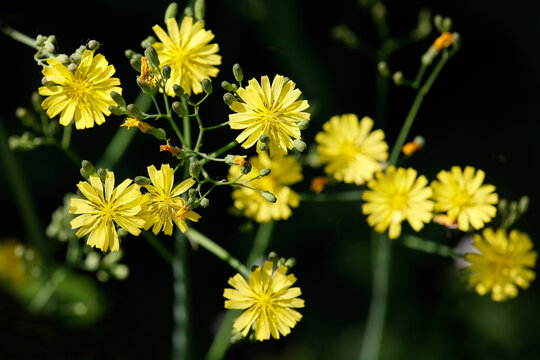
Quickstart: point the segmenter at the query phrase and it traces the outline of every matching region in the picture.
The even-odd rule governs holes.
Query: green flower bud
[[[452,22],[451,18],[447,17],[445,17],[442,21],[441,28],[443,33],[444,32],[450,32],[452,28]]]
[[[197,190],[193,188],[192,188],[190,189],[189,189],[188,193],[188,197],[191,199],[195,198],[197,194]]]
[[[107,169],[105,169],[101,168],[97,170],[97,174],[103,182],[104,181],[105,181],[107,173]]]
[[[194,7],[194,14],[197,21],[204,23],[205,13],[206,9],[205,2],[204,0],[195,0]]]
[[[190,7],[185,7],[184,11],[184,15],[188,17],[194,17],[193,9]]]
[[[181,102],[177,101],[176,101],[172,103],[172,110],[180,117],[184,117],[187,113],[187,112],[184,106]]]
[[[261,194],[265,200],[271,203],[275,203],[277,200],[277,198],[271,192],[267,191],[262,191]]]
[[[90,252],[86,257],[84,261],[84,268],[89,271],[95,271],[99,268],[101,260],[101,258],[98,253],[94,252]]]
[[[135,184],[139,185],[140,186],[151,185],[152,183],[150,179],[144,176],[136,176],[134,179]]]
[[[68,71],[72,72],[73,74],[76,71],[77,67],[78,67],[76,63],[73,62],[71,63],[67,66]],[[80,59],[79,60],[80,62]]]
[[[252,168],[252,167],[251,163],[246,161],[241,167],[241,173],[244,174],[249,174]]]
[[[199,176],[200,172],[200,165],[198,161],[193,160],[190,162],[189,169],[189,173],[191,177],[196,178]]]
[[[240,64],[236,63],[235,63],[232,68],[233,74],[238,83],[241,83],[243,79],[243,72],[241,67]]]
[[[398,71],[393,74],[392,78],[395,85],[398,86],[402,85],[403,81],[403,73],[400,71]]]
[[[170,79],[171,75],[171,71],[172,71],[170,66],[168,65],[164,65],[161,70],[162,72],[163,78],[166,80]]]
[[[56,59],[61,63],[65,65],[69,62],[69,57],[65,54],[60,54],[56,56]]]
[[[260,169],[259,176],[263,177],[269,175],[271,171],[271,169],[269,168],[265,168],[261,170]]]
[[[152,127],[147,133],[151,134],[152,135],[159,140],[167,140],[167,138],[165,130],[161,128]]]
[[[209,199],[205,198],[202,198],[200,201],[200,205],[204,208],[205,208],[209,207],[210,203]]]
[[[164,19],[165,24],[169,18],[176,18],[178,13],[178,4],[175,2],[171,2],[173,3],[170,3],[165,12]]]
[[[297,123],[299,130],[304,130],[308,128],[309,126],[310,120],[308,119],[304,119]]]
[[[127,110],[131,116],[132,115],[135,118],[139,119],[143,117],[144,116],[141,110],[134,104],[130,104],[128,105],[127,106]]]
[[[226,105],[231,106],[233,102],[237,100],[236,99],[232,93],[231,93],[228,92],[223,95],[223,101],[224,101]]]
[[[132,56],[130,60],[130,63],[134,70],[135,70],[140,73],[141,69],[141,61],[142,55],[138,54],[136,54]]]
[[[294,257],[290,257],[292,258],[288,258],[284,263],[284,266],[288,268],[289,269],[295,266],[297,262],[297,261]]]
[[[389,77],[390,75],[390,71],[387,63],[383,61],[382,61],[377,64],[377,67],[380,75],[384,77]]]
[[[111,104],[108,108],[108,109],[113,115],[120,116],[126,114],[126,111],[118,106],[112,105]]]
[[[201,84],[204,92],[207,94],[211,94],[213,90],[213,87],[210,80],[205,78],[206,79],[203,79]]]
[[[442,32],[440,33],[444,32],[443,29],[443,17],[439,14],[438,14],[434,16],[433,21],[434,24],[437,31]]]
[[[151,36],[146,37],[141,43],[141,47],[144,49],[146,49],[152,46],[156,41],[155,37],[150,35]]]
[[[99,49],[100,45],[100,43],[98,41],[94,40],[90,40],[87,45],[90,50],[95,51]]]
[[[131,59],[136,53],[135,51],[131,49],[127,49],[126,51],[125,49],[124,55],[125,55],[127,59]]]
[[[173,91],[177,96],[181,97],[185,95],[184,89],[179,85],[178,84],[174,84],[173,87]]]
[[[264,134],[260,136],[259,139],[260,142],[267,144],[270,142],[270,136],[266,134]]]
[[[500,199],[498,205],[499,211],[504,213],[505,212],[507,211],[508,205],[508,201],[505,199]]]
[[[279,259],[279,258],[276,252],[272,251],[268,254],[267,260],[270,261],[274,262],[275,264]]]
[[[124,229],[121,227],[120,226],[117,230],[118,237],[121,239],[125,238],[128,234],[128,232]]]
[[[38,35],[37,36],[34,44],[38,47],[42,47],[43,46],[45,41],[46,41],[47,37],[44,36],[40,34]]]
[[[224,90],[228,91],[232,91],[231,92],[236,90],[233,86],[233,85],[226,81],[222,81],[221,86]]]
[[[529,197],[527,196],[522,196],[520,200],[519,201],[517,209],[520,214],[525,214],[528,209],[530,201]]]
[[[96,173],[95,167],[94,167],[92,163],[86,160],[82,160],[81,165],[81,175],[86,179],[87,179],[92,175]]]
[[[125,107],[126,105],[126,103],[123,97],[119,93],[115,91],[111,91],[110,94],[111,98],[121,107]]]
[[[293,143],[294,148],[300,152],[301,152],[305,151],[307,147],[306,143],[301,140],[297,139],[295,139],[294,138]]]
[[[145,49],[144,53],[148,60],[150,66],[154,68],[159,68],[160,63],[158,55],[155,49],[151,46],[150,46]]]
[[[258,147],[260,151],[265,151],[269,149],[269,145],[266,143],[263,142],[259,143]]]
[[[33,113],[32,113],[25,108],[19,106],[16,110],[15,114],[16,116],[21,122],[24,126],[39,129],[39,125],[36,118]]]

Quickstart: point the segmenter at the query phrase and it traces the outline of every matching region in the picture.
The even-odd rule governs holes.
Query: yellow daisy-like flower
[[[266,200],[260,193],[244,187],[237,187],[232,193],[234,207],[242,211],[244,215],[258,222],[268,222],[272,220],[288,219],[292,215],[291,207],[295,207],[299,206],[300,196],[289,187],[289,186],[302,180],[301,165],[292,157],[277,157],[270,159],[267,153],[263,152],[256,157],[248,159],[252,166],[251,170],[248,174],[243,176],[240,181],[254,178],[259,175],[261,170],[267,168],[271,169],[271,173],[266,176],[249,182],[248,185],[253,188],[263,191],[267,191],[273,194],[277,198],[276,202],[272,203]],[[229,180],[231,181],[238,178],[241,174],[241,169],[237,166],[231,166],[229,172]]]
[[[390,166],[385,173],[379,172],[367,185],[369,189],[364,192],[363,198],[366,202],[362,207],[363,213],[367,215],[368,224],[373,227],[376,232],[383,233],[388,227],[390,239],[398,238],[401,232],[401,224],[405,219],[415,231],[420,231],[426,223],[432,219],[433,203],[430,199],[432,192],[431,188],[425,185],[429,183],[423,175],[417,177],[417,171],[411,168],[406,169]]]
[[[318,145],[319,158],[321,163],[326,164],[325,172],[339,181],[361,185],[372,178],[374,173],[382,169],[382,163],[388,159],[388,146],[384,139],[384,132],[379,129],[372,132],[373,120],[366,116],[359,122],[356,114],[346,114],[341,116],[334,116],[323,125],[323,131],[318,133],[315,138]]]
[[[179,196],[195,185],[195,180],[191,178],[185,180],[173,188],[174,180],[174,170],[167,164],[162,164],[159,171],[152,165],[147,167],[148,172],[152,185],[143,185],[148,191],[148,196],[144,211],[140,216],[145,219],[146,223],[144,227],[146,231],[151,227],[154,234],[158,234],[162,230],[167,235],[172,235],[173,223],[177,225],[183,233],[189,228],[183,218],[196,222],[202,217],[185,206],[185,200]],[[182,216],[176,216],[181,209],[183,210]]]
[[[201,83],[204,78],[216,77],[219,71],[214,65],[221,65],[221,56],[216,54],[219,49],[218,44],[208,44],[214,37],[212,31],[206,30],[201,22],[193,22],[193,18],[187,16],[183,18],[180,28],[175,18],[168,18],[166,22],[168,34],[159,25],[155,25],[153,29],[160,41],[152,44],[157,53],[160,61],[160,66],[167,65],[171,66],[171,77],[166,85],[166,94],[174,98],[175,94],[172,88],[174,84],[180,85],[187,94],[197,94],[203,91]]]
[[[287,154],[288,149],[293,149],[293,138],[300,139],[301,133],[297,123],[303,120],[310,119],[310,114],[302,111],[310,107],[307,100],[297,100],[301,94],[300,90],[295,88],[295,83],[277,74],[271,84],[268,76],[262,76],[260,85],[256,79],[250,80],[245,88],[239,88],[237,92],[243,102],[234,101],[229,108],[237,113],[229,115],[229,124],[231,129],[243,130],[236,139],[244,148],[248,148],[257,143],[257,151],[259,151],[260,135],[268,135],[270,139],[269,146],[270,156]]]
[[[109,106],[115,104],[110,95],[111,90],[121,94],[120,80],[111,76],[115,73],[115,68],[109,64],[103,55],[99,54],[95,55],[92,50],[85,50],[79,65],[73,73],[69,71],[67,67],[54,58],[47,60],[48,66],[43,68],[42,73],[50,84],[39,88],[39,94],[47,97],[41,104],[46,113],[51,119],[60,113],[60,125],[68,126],[74,118],[76,129],[92,128],[94,124],[101,125],[105,120],[105,116],[110,115]]]
[[[231,309],[240,309],[245,310],[235,322],[233,326],[237,330],[241,332],[244,337],[248,334],[254,322],[255,324],[255,338],[260,341],[267,340],[271,336],[276,339],[289,334],[291,330],[302,317],[300,313],[292,308],[304,308],[304,300],[299,298],[302,290],[298,287],[291,287],[296,281],[296,277],[291,274],[287,275],[288,268],[281,265],[274,271],[273,261],[265,261],[263,267],[257,267],[249,277],[249,283],[238,273],[227,281],[234,289],[226,288],[223,295],[226,299],[224,308]]]
[[[76,185],[86,199],[72,197],[70,205],[69,212],[75,214],[83,214],[73,219],[70,223],[73,229],[80,228],[75,235],[80,238],[88,234],[87,245],[101,249],[104,253],[109,249],[113,251],[119,251],[119,239],[116,229],[116,224],[137,237],[140,233],[145,221],[138,216],[142,208],[140,204],[144,202],[144,197],[141,193],[138,185],[132,183],[132,179],[127,179],[115,188],[114,172],[108,171],[106,177],[104,186],[98,175],[94,174],[89,177],[89,182],[81,181]]]
[[[467,166],[463,172],[459,166],[453,166],[450,171],[442,171],[437,174],[437,179],[430,183],[434,193],[435,207],[435,212],[443,212],[457,221],[458,228],[463,231],[468,231],[472,229],[480,229],[496,215],[496,207],[494,206],[498,201],[498,196],[495,192],[495,186],[491,185],[482,185],[484,180],[485,174],[482,170],[475,171],[473,167]]]
[[[470,264],[466,269],[470,274],[469,282],[481,296],[491,291],[493,301],[502,301],[518,296],[518,286],[525,290],[535,278],[535,273],[532,269],[535,265],[537,257],[537,251],[532,251],[533,245],[528,235],[513,229],[507,236],[506,231],[501,229],[495,230],[486,227],[481,234],[474,234],[473,246],[481,253],[469,253],[464,257]]]

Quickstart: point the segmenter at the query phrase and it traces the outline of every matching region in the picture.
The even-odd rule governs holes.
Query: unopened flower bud
[[[271,192],[267,191],[262,191],[261,194],[265,200],[271,203],[275,203],[277,200],[277,198]]]
[[[108,109],[113,115],[120,116],[125,114],[126,112],[118,106],[112,105],[111,104],[108,108]]]
[[[200,207],[201,205],[204,209],[205,208],[209,207],[210,203],[209,199],[205,198],[202,198],[200,201]]]
[[[188,17],[194,17],[193,9],[190,7],[185,7],[184,10],[184,15]]]
[[[252,167],[251,163],[246,161],[247,162],[243,162],[245,163],[241,165],[241,173],[244,174],[249,174],[252,168]]]
[[[139,185],[140,186],[151,185],[152,183],[150,179],[144,176],[136,176],[134,179],[135,184]]]
[[[125,107],[126,105],[126,103],[123,97],[119,93],[115,91],[111,91],[110,94],[111,98],[121,107]]]
[[[231,106],[233,102],[237,100],[236,99],[232,93],[228,92],[223,95],[223,99],[226,105]]]
[[[171,77],[171,67],[168,65],[164,65],[161,70],[164,79],[167,80]]]
[[[185,93],[183,87],[177,84],[174,84],[172,88],[173,88],[173,92],[178,96],[180,97],[184,96]]]
[[[86,179],[87,179],[92,175],[96,173],[95,167],[94,167],[92,163],[86,160],[83,160],[82,159],[80,172],[82,176]]]
[[[269,145],[267,143],[261,142],[260,144],[259,142],[258,149],[261,151],[265,151],[269,149]]]
[[[169,18],[176,18],[176,17],[178,13],[178,4],[175,2],[171,2],[173,3],[170,3],[165,12],[164,19],[165,24]]]
[[[382,61],[377,64],[377,67],[380,75],[384,77],[389,77],[390,75],[390,71],[387,63],[383,61]]]
[[[240,64],[236,63],[235,63],[232,68],[233,74],[238,83],[241,83],[243,79],[243,72],[241,67]]]
[[[56,59],[61,63],[65,65],[69,62],[69,57],[65,54],[60,54],[56,56]]]
[[[200,165],[198,161],[193,160],[190,162],[189,169],[189,173],[191,177],[196,178],[199,176],[200,172]]]
[[[21,107],[17,107],[15,114],[16,116],[21,122],[24,126],[29,127],[39,128],[39,126],[36,118],[33,113],[32,113],[25,108]]]
[[[111,274],[118,280],[125,280],[129,275],[129,268],[127,265],[123,264],[116,264],[111,270]]]
[[[442,26],[443,21],[443,17],[439,14],[438,14],[434,16],[433,21],[434,24],[436,28],[439,32],[443,32],[443,24]]]
[[[212,85],[209,79],[205,78],[206,79],[203,79],[201,84],[204,92],[207,94],[211,94],[213,90],[213,89]]]
[[[205,1],[203,0],[195,0],[194,7],[194,14],[197,21],[204,23],[205,14],[206,10]]]
[[[125,55],[127,59],[131,59],[136,53],[135,51],[131,49],[127,49],[126,51],[125,49],[124,55]]]
[[[97,174],[103,182],[104,181],[105,181],[107,173],[107,169],[105,169],[101,168],[97,170]]]
[[[172,103],[172,110],[180,117],[184,117],[187,113],[186,109],[185,108],[181,102],[177,101],[176,101]]]
[[[221,86],[224,90],[233,92],[232,91],[236,90],[231,83],[230,83],[226,81],[222,81]]]
[[[262,134],[259,138],[259,141],[263,143],[268,144],[270,141],[270,136],[266,134]]]
[[[167,138],[165,130],[161,128],[152,127],[151,129],[146,132],[152,135],[159,140],[166,140]]]
[[[134,117],[138,119],[142,118],[144,116],[142,112],[138,107],[138,106],[134,104],[130,104],[128,105],[127,106],[127,111]]]
[[[441,28],[442,32],[447,32],[451,31],[452,27],[452,22],[451,18],[447,17],[445,17],[442,21]]]
[[[141,43],[141,47],[144,49],[146,49],[152,46],[156,41],[156,39],[152,36],[147,36]]]
[[[268,255],[267,260],[275,263],[276,262],[279,260],[278,254],[274,251],[271,251]]]
[[[304,130],[308,128],[310,121],[309,119],[304,119],[297,123],[299,130]]]
[[[307,147],[306,143],[301,140],[297,139],[295,139],[294,138],[293,143],[294,148],[300,152],[301,152],[305,151]]]
[[[130,62],[132,68],[138,72],[141,72],[141,61],[142,55],[140,54],[135,54],[131,57]]]
[[[520,214],[524,214],[528,209],[530,201],[529,197],[527,196],[522,196],[518,204],[517,209]]]
[[[155,49],[151,46],[150,46],[145,49],[144,54],[147,58],[150,65],[154,68],[159,68],[160,63],[158,55]]]
[[[128,234],[128,232],[124,229],[121,227],[119,227],[117,231],[118,237],[121,239],[125,238]]]
[[[398,86],[402,85],[403,81],[403,73],[400,71],[398,71],[394,73],[392,77],[394,84]]]
[[[284,261],[284,266],[288,268],[289,269],[295,266],[297,262],[297,260],[293,257],[286,259],[285,263]]]
[[[269,168],[263,168],[261,171],[260,169],[259,176],[263,177],[269,175],[271,171],[271,169]]]
[[[78,67],[76,63],[73,62],[71,63],[67,66],[68,71],[72,72],[73,74],[76,71],[77,67]],[[74,60],[72,59],[71,59],[72,61]]]
[[[90,50],[95,51],[99,49],[100,45],[100,43],[98,41],[94,40],[90,40],[87,45]]]

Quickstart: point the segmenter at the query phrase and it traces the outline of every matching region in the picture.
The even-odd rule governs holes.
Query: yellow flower
[[[411,168],[407,169],[390,166],[385,173],[379,172],[367,185],[369,189],[364,192],[363,198],[366,202],[362,207],[363,214],[368,215],[367,222],[376,232],[383,233],[388,227],[390,240],[399,237],[401,230],[401,222],[406,220],[415,231],[420,231],[426,223],[432,219],[433,202],[429,199],[432,194],[431,188],[427,187],[428,181],[423,175],[417,177],[417,172]]]
[[[323,125],[323,131],[318,133],[315,139],[318,144],[318,150],[321,163],[326,164],[325,172],[339,181],[361,185],[372,178],[374,173],[382,169],[381,162],[388,159],[388,146],[384,140],[384,132],[379,129],[372,132],[373,120],[366,116],[359,122],[356,114],[346,114],[341,116],[334,116]]]
[[[144,211],[140,216],[145,219],[146,223],[144,226],[145,230],[153,226],[152,230],[154,234],[158,234],[162,230],[167,235],[172,235],[173,223],[177,225],[183,233],[189,228],[183,218],[197,222],[201,216],[185,207],[185,200],[180,196],[195,184],[195,180],[191,178],[185,180],[173,188],[174,180],[174,170],[167,164],[162,164],[159,171],[152,165],[147,167],[148,172],[152,185],[143,185],[148,191],[148,196]],[[182,216],[176,216],[178,211],[182,209],[187,209]]]
[[[252,181],[246,184],[251,187],[261,191],[268,191],[277,197],[277,201],[273,203],[267,201],[259,192],[243,187],[238,187],[231,193],[234,201],[234,207],[242,211],[244,215],[258,222],[268,222],[272,220],[288,219],[292,215],[291,207],[298,207],[300,199],[299,195],[288,186],[298,182],[302,180],[301,165],[291,157],[277,157],[270,159],[266,152],[261,152],[257,157],[253,157],[249,160],[252,166],[251,170],[248,174],[243,176],[240,181],[254,178],[259,175],[261,170],[267,168],[271,169],[270,174],[261,178]],[[229,180],[231,181],[237,178],[241,175],[241,171],[240,167],[232,166],[229,171]]]
[[[75,118],[75,127],[79,129],[90,128],[95,124],[100,125],[106,121],[104,115],[110,115],[109,106],[115,104],[110,95],[111,90],[121,94],[120,80],[111,76],[115,73],[114,67],[108,63],[104,56],[100,54],[96,55],[90,50],[84,50],[80,64],[72,74],[67,67],[54,58],[47,60],[48,66],[43,68],[42,73],[50,84],[39,88],[39,94],[48,97],[41,103],[50,119],[61,113],[59,123],[67,127]]]
[[[493,301],[503,301],[517,296],[518,292],[517,286],[526,289],[535,278],[535,272],[531,269],[535,266],[537,255],[536,251],[532,251],[533,245],[528,235],[513,229],[507,237],[506,230],[499,229],[495,232],[492,228],[485,228],[481,234],[474,234],[473,246],[481,253],[467,253],[465,259],[471,264],[466,268],[470,275],[469,282],[481,296],[491,291]]]
[[[216,54],[219,49],[218,44],[208,44],[215,37],[212,32],[204,29],[204,25],[200,22],[193,23],[193,18],[187,16],[183,18],[180,28],[175,18],[168,18],[166,22],[168,34],[159,25],[155,25],[153,29],[160,41],[153,44],[160,61],[160,66],[167,65],[171,66],[171,77],[166,85],[166,94],[174,98],[175,94],[172,88],[174,84],[180,85],[188,95],[192,93],[198,94],[203,91],[201,83],[203,79],[211,77],[216,77],[219,71],[214,65],[221,65],[221,56]]]
[[[86,199],[72,197],[69,212],[75,214],[83,214],[73,219],[70,223],[73,229],[80,228],[75,235],[80,238],[90,233],[87,242],[89,246],[96,247],[105,252],[109,249],[114,252],[119,250],[119,239],[116,229],[116,224],[137,237],[144,225],[144,220],[138,217],[144,197],[141,193],[139,185],[131,184],[131,179],[124,180],[118,187],[114,188],[115,178],[113,172],[107,171],[104,186],[98,175],[94,174],[89,177],[89,182],[81,181],[76,185]]]
[[[265,261],[263,267],[257,267],[249,277],[249,283],[238,273],[227,281],[234,289],[226,288],[223,295],[226,299],[224,308],[231,309],[240,309],[245,310],[234,323],[234,328],[242,333],[244,337],[248,334],[254,322],[255,324],[255,338],[260,341],[270,339],[270,335],[277,340],[281,335],[286,336],[302,317],[300,313],[291,308],[304,308],[304,300],[299,298],[301,291],[299,287],[290,288],[296,281],[296,277],[291,274],[287,275],[288,268],[281,265],[274,271],[273,261]]]
[[[287,154],[288,149],[293,149],[293,142],[291,138],[300,139],[301,133],[297,123],[303,120],[310,119],[310,114],[302,111],[309,107],[307,100],[296,101],[301,94],[300,90],[295,88],[295,83],[277,74],[271,84],[268,76],[262,76],[260,85],[256,79],[250,80],[245,88],[239,88],[237,92],[243,102],[234,101],[229,108],[237,113],[229,115],[229,124],[232,129],[243,130],[236,139],[244,148],[248,148],[257,143],[257,151],[259,151],[259,137],[264,134],[269,136],[270,140],[269,145],[270,156]]]
[[[435,207],[435,212],[446,212],[448,216],[456,220],[460,230],[467,231],[474,229],[480,229],[496,215],[496,209],[493,205],[498,202],[498,195],[494,192],[496,188],[492,185],[482,185],[484,180],[485,174],[482,170],[475,171],[473,167],[467,166],[464,171],[459,167],[455,166],[449,171],[442,171],[437,174],[437,180],[433,181],[431,185],[434,193]]]

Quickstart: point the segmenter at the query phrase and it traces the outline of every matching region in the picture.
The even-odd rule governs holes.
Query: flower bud
[[[82,159],[80,172],[82,176],[86,179],[87,179],[92,175],[96,173],[95,167],[94,167],[92,163],[86,160],[83,160]]]
[[[144,54],[147,58],[150,65],[154,68],[159,68],[160,63],[158,55],[155,49],[151,46],[150,46],[145,49]]]
[[[33,114],[25,108],[19,106],[16,110],[15,114],[16,116],[21,122],[24,126],[29,127],[39,128],[39,126],[37,120]]]
[[[268,254],[267,260],[275,263],[279,260],[279,258],[276,252],[272,251]]]
[[[203,0],[195,0],[194,7],[194,14],[197,21],[204,23],[205,14],[206,10],[205,1]]]
[[[223,95],[223,101],[224,101],[226,105],[231,106],[233,102],[237,100],[236,99],[232,93],[228,92]]]
[[[310,121],[309,119],[305,119],[298,122],[297,121],[297,125],[299,129],[300,130],[304,130],[308,128]]]
[[[263,177],[269,175],[271,171],[271,169],[269,168],[263,168],[261,171],[260,169],[259,176]]]
[[[61,63],[65,65],[69,62],[69,57],[65,54],[60,54],[56,56],[56,59]]]
[[[189,168],[189,172],[191,177],[196,178],[199,176],[200,172],[200,165],[198,161],[192,160],[190,163]]]
[[[146,49],[152,46],[156,41],[156,39],[152,36],[147,36],[141,43],[141,47],[144,49]]]
[[[400,71],[398,71],[393,74],[392,78],[395,85],[398,86],[402,85],[403,81],[403,73]]]
[[[236,90],[233,86],[233,85],[226,81],[222,81],[221,86],[224,90],[228,91],[232,91],[231,92]]]
[[[528,209],[530,201],[529,197],[527,196],[522,196],[518,204],[517,209],[520,214],[524,214]]]
[[[144,116],[141,110],[134,104],[130,104],[128,105],[127,106],[127,111],[134,117],[138,119],[142,118]]]
[[[129,268],[127,265],[123,264],[116,264],[111,270],[111,274],[118,280],[125,280],[129,275]]]
[[[377,65],[378,70],[380,75],[383,77],[389,77],[390,75],[390,71],[387,63],[383,61],[380,61]]]
[[[151,129],[146,132],[152,135],[159,140],[166,140],[167,138],[165,130],[161,128],[152,127]]]
[[[97,174],[103,182],[104,181],[105,181],[107,173],[107,169],[105,169],[101,168],[97,170]]]
[[[125,55],[127,59],[131,59],[136,53],[135,51],[131,49],[127,49],[126,51],[125,49],[124,55]]]
[[[269,145],[267,143],[261,142],[260,144],[259,142],[258,149],[261,151],[265,151],[269,149]]]
[[[243,72],[241,67],[240,64],[236,63],[235,63],[232,68],[233,74],[238,83],[241,83],[243,79]]]
[[[128,232],[124,229],[121,227],[119,227],[117,231],[118,236],[120,239],[124,239],[128,234]]]
[[[246,161],[247,162],[243,162],[245,163],[241,165],[241,173],[244,174],[249,174],[252,168],[252,167],[251,163]]]
[[[443,32],[443,27],[442,23],[443,21],[443,17],[439,14],[438,14],[434,16],[433,21],[434,24],[437,31],[442,32]]]
[[[110,94],[111,98],[121,107],[125,107],[126,105],[126,103],[123,97],[119,93],[115,91],[111,91]]]
[[[264,134],[260,136],[259,139],[260,142],[267,144],[270,142],[270,136],[266,134]]]
[[[277,200],[277,198],[271,192],[267,191],[262,191],[261,194],[265,200],[271,203],[275,203]]]
[[[180,117],[184,117],[187,113],[186,109],[185,108],[181,102],[177,101],[176,101],[172,103],[172,110]]]
[[[442,31],[443,32],[447,32],[451,31],[452,27],[452,22],[451,18],[447,17],[445,17],[442,21],[441,27]]]
[[[161,70],[164,79],[167,80],[171,77],[171,67],[168,65],[164,65]]]
[[[173,91],[177,96],[181,97],[185,95],[184,89],[179,85],[178,84],[174,84],[173,87]]]
[[[138,54],[136,54],[132,56],[130,60],[130,63],[133,69],[140,73],[141,69],[141,61],[142,55]]]
[[[305,151],[307,147],[306,143],[301,140],[297,139],[295,139],[294,138],[293,143],[294,148],[300,152],[301,152]]]
[[[70,63],[67,67],[68,71],[72,72],[73,73],[75,72],[78,66],[77,65],[75,62]]]
[[[201,84],[202,84],[203,91],[207,94],[211,94],[213,90],[212,84],[211,84],[210,80],[205,78],[206,79],[203,79]]]
[[[151,180],[148,178],[144,176],[136,176],[134,179],[135,184],[139,185],[140,186],[151,185]]]
[[[111,104],[108,108],[108,109],[113,115],[120,116],[125,114],[126,113],[123,109],[118,106],[112,105]]]
[[[204,209],[205,208],[209,207],[210,203],[209,199],[205,198],[202,198],[200,201],[200,207],[201,205]]]
[[[193,9],[190,7],[185,7],[184,10],[184,15],[188,17],[194,17]]]
[[[95,51],[99,49],[100,45],[100,43],[98,41],[94,40],[90,40],[87,45],[90,50]]]
[[[284,266],[288,268],[289,269],[295,266],[297,262],[297,260],[293,257],[286,259],[285,263],[284,261]]]
[[[171,2],[173,3],[170,3],[165,12],[164,19],[165,24],[169,18],[176,18],[178,13],[178,4],[175,2]]]

